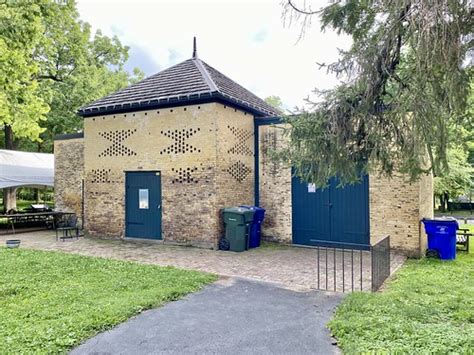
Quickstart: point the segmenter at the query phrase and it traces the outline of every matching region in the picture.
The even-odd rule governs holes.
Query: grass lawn
[[[474,262],[473,243],[470,254],[458,253],[456,261],[444,261],[429,259],[409,260],[389,283],[383,292],[373,293],[355,293],[348,296],[338,308],[335,316],[329,324],[329,328],[338,340],[338,344],[345,353],[365,352],[400,353],[472,353],[474,346]]]
[[[164,267],[54,252],[37,251],[22,249],[12,250],[0,247],[0,344],[0,354],[11,353],[53,353],[64,352],[84,340],[96,334],[122,322],[143,310],[161,305],[169,301],[175,300],[216,280],[216,276],[198,272],[181,270],[169,267]]]
[[[443,212],[439,210],[435,210],[434,213],[436,215],[448,216],[459,217],[467,217],[474,216],[474,211],[466,210],[459,210],[447,211]]]
[[[35,204],[38,202],[34,201],[22,200],[17,200],[16,206],[17,204],[17,210],[21,211],[22,210],[26,209],[24,208],[29,208],[31,204]],[[45,202],[41,201],[37,203],[41,204],[45,203],[49,206],[52,207],[54,206],[54,202],[50,201]],[[4,207],[3,202],[0,198],[0,211],[3,211]]]

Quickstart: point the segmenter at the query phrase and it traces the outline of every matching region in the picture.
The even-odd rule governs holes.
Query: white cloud
[[[192,36],[198,36],[198,56],[209,64],[261,97],[276,95],[280,96],[287,107],[301,106],[305,97],[315,88],[322,89],[332,87],[336,82],[335,78],[318,69],[317,63],[334,61],[337,57],[337,47],[347,48],[350,43],[348,38],[340,37],[333,33],[320,33],[319,24],[315,21],[302,40],[297,43],[300,29],[296,26],[285,28],[281,17],[282,9],[279,0],[272,1],[258,0],[222,1],[212,0],[197,1],[173,0],[149,1],[78,0],[78,8],[82,19],[90,23],[94,29],[100,29],[107,35],[117,35],[123,43],[131,47],[131,62],[127,67],[142,66],[147,75],[151,75],[153,69],[163,69],[191,57],[192,51]]]

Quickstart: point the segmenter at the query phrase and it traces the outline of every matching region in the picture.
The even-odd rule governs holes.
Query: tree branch
[[[58,82],[63,82],[64,80],[56,75],[49,74],[47,75],[39,75],[35,77],[38,80],[52,80]]]
[[[288,0],[288,3],[293,10],[295,10],[295,11],[305,15],[313,15],[321,13],[324,10],[322,9],[315,11],[308,11],[300,9],[293,4],[292,1],[293,0]]]

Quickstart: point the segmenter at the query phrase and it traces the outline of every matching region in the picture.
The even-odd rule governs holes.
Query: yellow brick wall
[[[283,131],[281,127],[275,126],[261,126],[259,129],[259,173],[260,195],[260,206],[266,210],[262,231],[263,237],[268,240],[278,241],[288,243],[292,243],[292,224],[291,175],[291,168],[275,161],[270,158],[270,152],[282,147],[284,143]]]
[[[74,212],[78,217],[79,224],[82,224],[82,184],[84,165],[84,143],[82,138],[76,139],[54,140],[54,147],[55,173],[54,179],[55,185],[54,193],[55,195],[55,210],[65,212]]]
[[[424,218],[434,218],[434,207],[433,184],[433,177],[431,173],[422,177],[420,181],[419,198],[419,220],[422,220]],[[419,226],[420,230],[420,256],[423,254],[427,247],[427,237],[424,230],[424,226],[420,224]]]
[[[124,237],[124,228],[125,188],[124,183],[125,171],[153,170],[162,172],[162,236],[164,240],[199,246],[215,247],[220,231],[219,209],[242,198],[243,203],[249,202],[246,196],[253,196],[253,169],[244,180],[238,184],[240,197],[231,198],[228,181],[231,176],[227,170],[230,163],[240,160],[247,164],[250,158],[235,154],[227,154],[234,144],[232,131],[226,126],[232,125],[241,129],[250,129],[253,124],[253,117],[242,112],[216,103],[203,104],[122,114],[115,114],[86,118],[84,126],[85,138],[85,222],[86,232],[92,235],[115,237]],[[248,192],[249,185],[252,190]]]
[[[432,204],[433,195],[432,186],[432,179],[431,175],[422,177],[419,181],[413,182],[408,181],[407,177],[400,174],[394,174],[391,178],[375,175],[370,176],[369,181],[369,200],[371,243],[373,244],[386,235],[390,235],[390,239],[391,247],[413,257],[419,257],[423,253],[426,239],[424,235],[423,229],[420,224],[420,220],[424,217],[432,217],[433,213]]]
[[[216,104],[204,104],[122,114],[116,114],[86,118],[84,126],[85,135],[86,209],[86,231],[93,235],[120,237],[124,236],[125,171],[149,170],[162,172],[162,239],[179,242],[188,242],[192,240],[195,244],[212,245],[216,227],[213,208],[215,203],[216,129]],[[125,147],[107,151],[116,139]]]
[[[217,192],[217,203],[219,226],[222,227],[221,208],[242,205],[254,205],[254,132],[253,115],[240,111],[228,106],[217,104],[217,144],[216,148],[217,162],[216,186]],[[223,234],[222,228],[219,228],[219,235]]]
[[[410,183],[403,175],[396,174],[391,178],[375,175],[369,176],[369,202],[371,243],[374,244],[386,235],[390,235],[391,247],[412,253],[416,253],[419,249],[419,229],[418,225],[419,209],[419,182]]]

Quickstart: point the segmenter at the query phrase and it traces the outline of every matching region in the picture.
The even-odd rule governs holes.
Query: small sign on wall
[[[308,183],[307,189],[308,187],[308,193],[315,193],[316,191],[316,185],[313,183]]]

